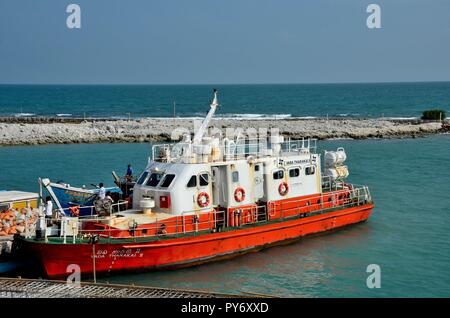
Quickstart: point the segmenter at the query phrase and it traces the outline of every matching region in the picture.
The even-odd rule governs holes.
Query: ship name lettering
[[[284,164],[287,165],[300,164],[309,163],[310,161],[310,159],[306,159],[300,160],[300,159],[298,160],[290,160],[285,162]]]
[[[120,249],[118,250],[113,250],[111,253],[111,257],[136,257],[139,252],[138,249],[133,253],[132,249]]]

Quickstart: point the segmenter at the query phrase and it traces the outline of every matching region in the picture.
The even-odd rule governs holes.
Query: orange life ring
[[[80,209],[79,211],[79,206],[71,206],[73,207],[69,207],[69,211],[72,216],[79,216]]]
[[[198,195],[197,199],[197,203],[201,208],[208,206],[210,202],[210,199],[208,193],[204,192],[202,192]]]
[[[281,182],[278,189],[279,193],[281,196],[285,196],[289,191],[289,185],[285,182]]]
[[[239,187],[235,189],[234,194],[234,198],[236,202],[241,202],[245,200],[245,190],[241,187]]]

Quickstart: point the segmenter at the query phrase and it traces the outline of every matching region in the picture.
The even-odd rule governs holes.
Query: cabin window
[[[284,171],[282,170],[278,170],[274,172],[273,175],[273,179],[277,180],[279,179],[283,179],[284,177]]]
[[[192,175],[187,184],[187,187],[191,188],[192,187],[196,187],[197,185],[197,179],[195,175]]]
[[[260,169],[260,165],[255,165],[254,169],[257,173]]]
[[[143,172],[141,176],[139,178],[137,182],[137,184],[142,185],[147,177],[148,176],[148,172],[146,171],[144,172]]]
[[[159,183],[161,180],[163,176],[163,174],[159,173],[152,173],[149,178],[147,182],[146,183],[147,186],[156,187]]]
[[[239,172],[237,171],[233,171],[232,174],[232,182],[235,183],[239,182]]]
[[[310,167],[306,167],[305,170],[305,174],[308,175],[314,175],[315,173],[315,166],[308,166]]]
[[[289,177],[294,178],[299,177],[300,173],[300,169],[298,168],[292,168],[294,169],[290,169],[289,172]]]
[[[209,183],[209,177],[208,173],[204,173],[199,175],[199,185],[202,186],[207,186]]]
[[[173,174],[167,174],[161,184],[161,187],[165,188],[169,187],[175,177],[175,175]]]

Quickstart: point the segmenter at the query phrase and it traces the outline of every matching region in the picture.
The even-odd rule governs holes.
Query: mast
[[[219,106],[217,97],[217,93],[218,93],[217,89],[213,89],[213,99],[210,105],[210,109],[208,113],[202,123],[202,124],[194,136],[193,141],[194,144],[198,144],[201,143],[202,139],[206,132],[210,122],[218,106]]]

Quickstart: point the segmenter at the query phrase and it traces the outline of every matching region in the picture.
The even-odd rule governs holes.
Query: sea
[[[0,85],[0,116],[15,116],[19,117],[36,116],[123,118],[156,117],[203,117],[208,110],[213,87],[219,90],[220,105],[216,117],[247,118],[273,118],[277,119],[303,117],[365,117],[374,118],[385,117],[418,118],[424,110],[438,108],[450,112],[450,82],[432,82],[428,83],[387,83],[365,84],[306,84],[276,85],[79,85]]]
[[[375,203],[375,209],[367,222],[324,234],[304,238],[293,244],[275,247],[231,259],[179,270],[115,275],[99,278],[103,282],[205,290],[235,294],[256,293],[286,297],[450,297],[450,135],[435,135],[421,138],[350,140],[331,140],[319,142],[318,152],[345,147],[351,183],[368,185]],[[243,85],[217,86],[221,93],[221,113],[237,117],[256,116],[289,115],[293,117],[348,114],[355,116],[418,117],[424,108],[450,108],[450,83],[416,83],[410,84],[269,85]],[[169,116],[172,99],[176,100],[179,114],[187,117],[200,115],[210,96],[210,86],[0,86],[0,108],[3,114],[17,114],[17,107],[24,107],[19,112],[40,115],[70,114],[74,117],[85,111],[91,116],[113,117],[132,112],[134,116]],[[106,143],[102,144],[85,144],[0,147],[0,189],[38,191],[37,177],[47,177],[55,181],[63,181],[77,186],[103,183],[113,185],[111,171],[124,174],[129,163],[138,171],[143,169],[151,152],[151,143]],[[380,287],[375,288],[370,284],[373,265],[380,269]]]

